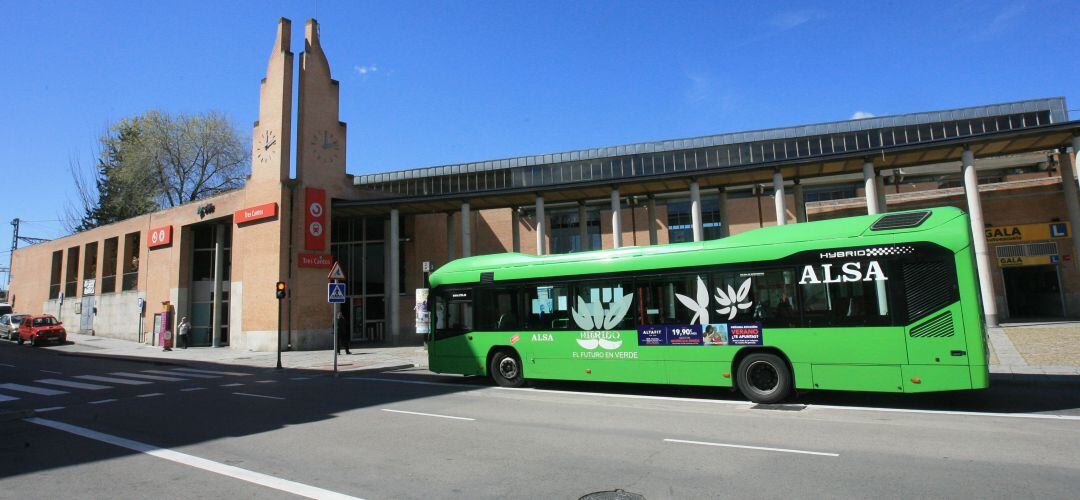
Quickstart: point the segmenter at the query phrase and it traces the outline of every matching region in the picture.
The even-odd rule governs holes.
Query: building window
[[[62,276],[63,250],[56,250],[52,255],[49,294],[49,299],[57,299],[60,295],[62,287]]]
[[[83,261],[82,286],[82,291],[83,295],[95,295],[97,292],[97,284],[96,279],[97,267],[98,245],[97,241],[85,245],[85,253]]]
[[[848,185],[840,185],[818,186],[811,187],[809,186],[804,187],[804,192],[803,197],[805,202],[811,202],[837,200],[852,198],[856,197],[856,187],[853,183]]]
[[[121,265],[123,270],[122,277],[122,291],[129,291],[138,289],[138,277],[141,236],[139,232],[125,234],[123,258]]]
[[[102,267],[102,277],[99,289],[101,294],[110,293],[114,293],[116,289],[117,255],[118,251],[118,237],[114,237],[105,240],[104,245]]]
[[[685,198],[670,200],[666,203],[668,214],[668,230],[670,243],[688,242],[693,241],[692,217],[690,209],[690,200]],[[722,237],[722,222],[719,210],[719,195],[701,196],[701,205],[703,232],[703,240],[718,239]]]
[[[552,254],[572,253],[587,250],[582,244],[579,223],[579,213],[576,208],[571,210],[552,210],[547,214],[550,221],[550,250]],[[586,230],[588,241],[588,249],[593,250],[602,248],[599,210],[586,208]]]
[[[67,268],[65,274],[64,296],[68,298],[77,296],[78,286],[78,271],[80,247],[72,247],[67,250]]]
[[[334,217],[331,222],[331,253],[346,274],[348,301],[341,309],[351,340],[361,342],[385,342],[387,260],[389,252],[385,245],[388,234],[389,217]],[[399,246],[398,289],[400,294],[405,294],[405,264],[403,246]],[[404,218],[400,218],[399,238],[404,241]]]

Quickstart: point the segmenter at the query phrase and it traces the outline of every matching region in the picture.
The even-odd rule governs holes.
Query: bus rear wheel
[[[778,403],[786,399],[791,393],[792,378],[785,362],[776,355],[765,353],[754,353],[743,358],[738,367],[736,382],[743,395],[755,403],[764,404]]]
[[[524,380],[521,363],[519,358],[515,353],[503,350],[495,352],[491,359],[491,364],[489,368],[489,373],[496,384],[503,387],[520,387],[524,385]]]

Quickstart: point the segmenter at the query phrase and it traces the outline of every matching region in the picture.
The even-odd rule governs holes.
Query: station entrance
[[[231,281],[231,256],[232,224],[230,219],[222,222],[203,223],[190,226],[191,244],[189,257],[190,269],[187,315],[191,324],[190,347],[225,346],[229,344],[229,309]],[[220,312],[220,331],[215,335],[215,310]]]
[[[1059,272],[1057,264],[1014,267],[1007,267],[1002,269],[1009,315],[1013,319],[1055,318],[1064,317],[1065,312]]]

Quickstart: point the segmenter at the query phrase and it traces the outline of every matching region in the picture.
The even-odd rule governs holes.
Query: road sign
[[[344,280],[346,279],[345,275],[342,270],[339,263],[335,261],[328,276],[328,280]]]
[[[345,283],[328,283],[328,295],[327,301],[330,303],[346,303],[346,290]]]

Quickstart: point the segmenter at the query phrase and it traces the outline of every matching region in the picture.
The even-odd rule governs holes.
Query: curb
[[[1012,373],[990,373],[990,379],[991,383],[1021,383],[1025,384],[1030,383],[1034,383],[1056,385],[1075,385],[1080,386],[1080,375],[1074,375],[1060,374],[1062,375],[1046,374]]]
[[[60,356],[109,359],[113,359],[134,362],[149,363],[147,364],[174,366],[186,366],[187,362],[182,362],[167,360],[161,360],[139,357],[123,355],[98,353],[76,352],[55,352]],[[194,363],[198,361],[190,361],[190,363]]]
[[[384,366],[380,366],[356,369],[354,370],[338,370],[338,374],[346,373],[350,374],[357,373],[377,373],[397,370],[409,368],[414,368],[418,365],[414,363],[406,363],[408,364],[403,364]],[[328,372],[332,373],[332,369]]]

